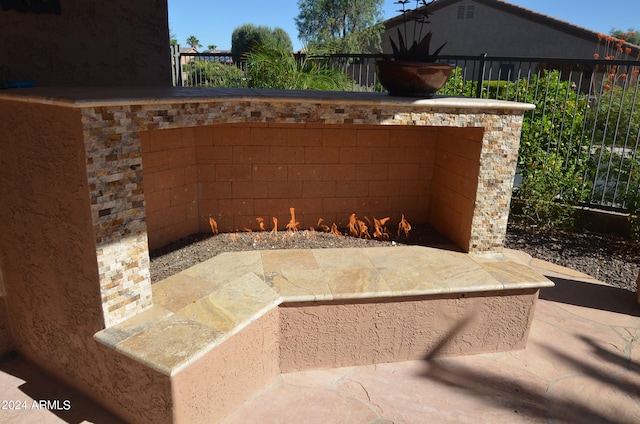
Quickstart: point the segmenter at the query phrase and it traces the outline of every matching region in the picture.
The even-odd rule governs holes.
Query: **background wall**
[[[38,86],[106,86],[171,85],[167,4],[167,0],[116,0],[106,1],[60,0],[61,14],[47,13],[23,12],[13,9],[0,11],[0,66],[10,67],[9,80],[34,80]]]

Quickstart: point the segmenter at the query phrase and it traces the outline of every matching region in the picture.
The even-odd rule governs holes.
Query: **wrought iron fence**
[[[520,178],[536,181],[532,176],[556,178],[557,197],[584,205],[625,211],[628,194],[640,196],[637,192],[640,179],[636,168],[640,138],[640,77],[640,61],[614,60],[580,60],[576,59],[493,57],[480,55],[471,57],[457,56],[441,56],[439,61],[455,65],[456,69],[440,93],[446,95],[508,100],[535,103],[536,109],[527,113],[523,127],[519,168]],[[242,63],[227,54],[175,54],[174,59],[174,84],[182,86],[211,86],[244,87],[251,85],[244,76]],[[350,77],[352,91],[383,91],[375,72],[375,62],[385,55],[350,55],[340,54],[314,58],[319,61],[326,61]]]
[[[640,105],[638,101],[640,85],[640,61],[612,60],[580,60],[572,59],[487,57],[483,56],[475,60],[468,58],[449,58],[456,65],[462,60],[464,64],[457,69],[444,94],[463,95],[535,103],[536,109],[526,113],[521,140],[520,171],[526,177],[535,176],[536,167],[547,176],[561,180],[561,184],[555,184],[560,198],[589,206],[619,210],[626,210],[628,195],[637,196],[638,180],[637,170],[638,150],[640,139]],[[471,61],[473,71],[465,72]]]

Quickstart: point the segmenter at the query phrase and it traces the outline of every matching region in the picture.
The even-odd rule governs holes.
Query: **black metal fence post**
[[[487,53],[483,53],[480,57],[480,61],[477,79],[476,94],[476,98],[481,98],[482,94],[482,84],[484,79],[486,59],[487,57]]]
[[[173,85],[176,86],[183,86],[182,75],[181,59],[180,50],[180,46],[177,44],[171,46],[172,73]]]

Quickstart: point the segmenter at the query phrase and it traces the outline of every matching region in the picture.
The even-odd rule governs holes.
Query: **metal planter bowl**
[[[376,71],[381,84],[388,91],[390,95],[399,96],[424,97],[430,97],[443,87],[454,69],[453,65],[420,62],[381,60],[376,62]]]

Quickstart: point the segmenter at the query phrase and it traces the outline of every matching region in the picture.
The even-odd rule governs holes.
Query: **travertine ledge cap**
[[[338,92],[333,91],[254,89],[231,88],[177,87],[52,87],[36,88],[0,90],[0,99],[35,103],[85,107],[119,105],[131,105],[211,102],[232,100],[261,102],[274,101],[312,103],[334,103],[418,106],[426,108],[485,109],[494,109],[502,111],[511,110],[515,112],[535,109],[533,104],[487,99],[482,99],[454,96],[437,96],[425,99],[390,96],[384,93]]]

